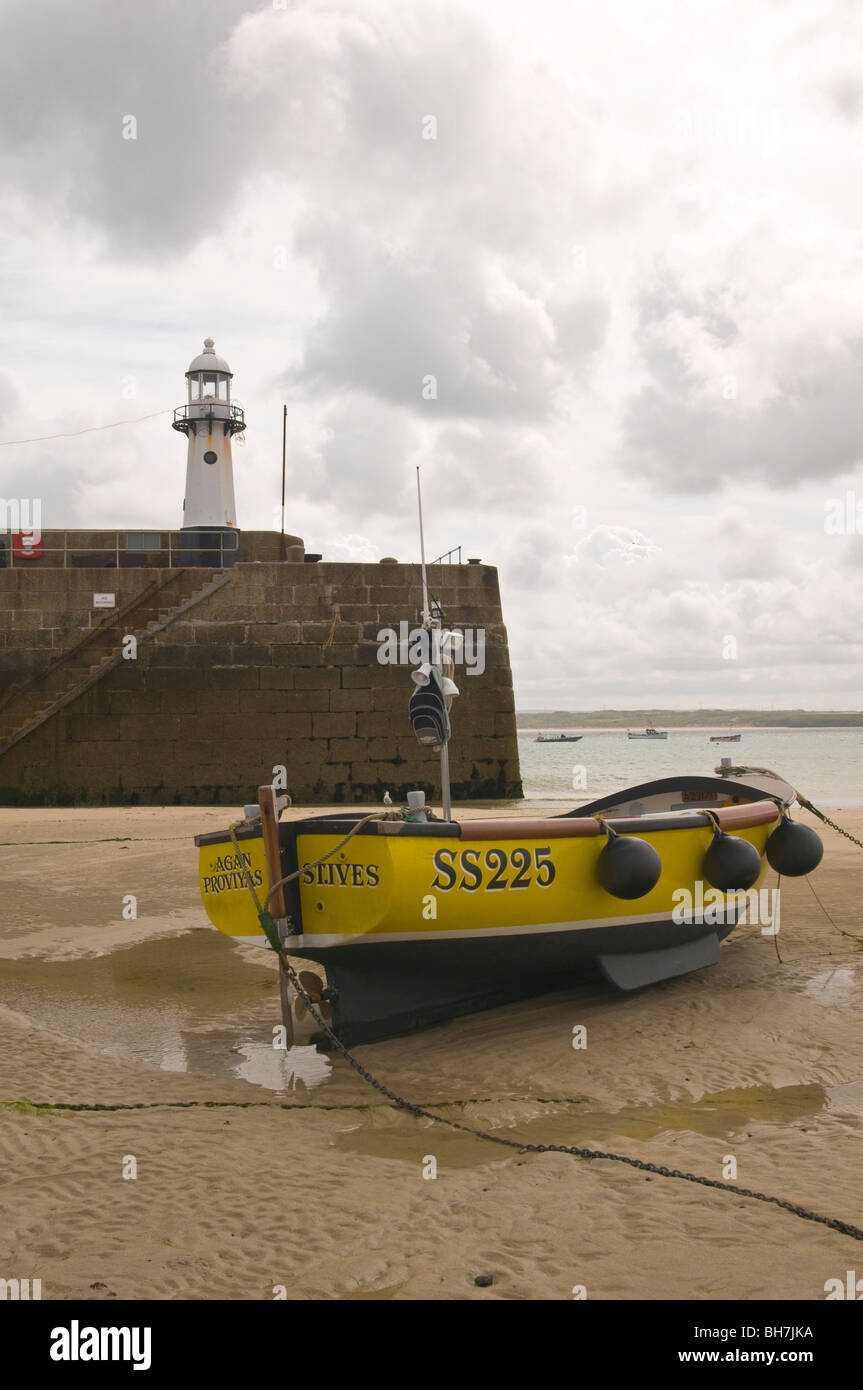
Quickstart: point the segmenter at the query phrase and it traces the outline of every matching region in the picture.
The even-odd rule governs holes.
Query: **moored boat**
[[[286,878],[280,936],[289,955],[313,963],[304,974],[331,1012],[331,1027],[343,1042],[374,1041],[512,999],[562,987],[591,964],[622,991],[637,988],[717,963],[720,943],[737,922],[741,894],[756,886],[790,830],[804,833],[795,871],[808,872],[821,857],[818,837],[785,817],[795,789],[774,776],[660,778],[558,816],[414,821],[395,811],[329,813],[281,823],[263,816],[235,829],[198,835],[201,895],[210,921],[237,943],[270,947],[247,882],[250,876],[262,905],[280,878]],[[285,1022],[295,1038],[308,1037],[309,1019],[285,987]],[[674,910],[684,889],[697,904],[700,884],[713,905],[679,921]],[[785,855],[781,872],[794,873],[796,857]]]
[[[580,741],[583,736],[562,733],[556,734],[549,734],[541,733],[536,736],[535,742],[540,743],[559,743]]]
[[[734,734],[712,735],[709,736],[709,742],[714,743],[736,743],[741,741],[741,733]]]
[[[667,731],[660,731],[649,727],[642,731],[627,731],[627,735],[628,739],[644,739],[665,740],[669,737]]]

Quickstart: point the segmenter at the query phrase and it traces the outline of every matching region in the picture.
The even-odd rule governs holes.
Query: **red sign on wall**
[[[17,559],[33,559],[40,558],[42,554],[42,537],[40,533],[22,533],[13,533],[12,540],[12,549],[13,557]]]

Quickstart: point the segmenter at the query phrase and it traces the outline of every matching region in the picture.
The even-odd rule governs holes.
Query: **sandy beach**
[[[637,1172],[617,1163],[504,1150],[396,1110],[339,1061],[305,1049],[286,1056],[271,1047],[279,1013],[275,963],[262,951],[234,947],[208,924],[198,897],[193,835],[237,817],[223,808],[119,808],[100,810],[0,810],[4,910],[0,930],[0,1274],[42,1280],[43,1299],[272,1299],[282,1289],[296,1299],[571,1299],[577,1285],[592,1299],[823,1300],[825,1281],[860,1266],[860,1246],[844,1235],[733,1194]],[[624,997],[591,979],[577,989],[482,1013],[415,1036],[357,1049],[362,1061],[396,1091],[466,1123],[530,1142],[594,1145],[721,1180],[729,1155],[737,1161],[737,1183],[859,1225],[863,1222],[863,1028],[859,943],[837,930],[863,937],[863,852],[822,826],[826,853],[812,881],[831,923],[805,880],[783,882],[779,947],[755,925],[735,930],[713,969]],[[843,812],[840,822],[863,838],[863,813]],[[587,1026],[587,1049],[571,1047],[575,1024]],[[438,1161],[435,1180],[422,1176],[430,1155]],[[122,916],[129,895],[136,897],[137,918]]]

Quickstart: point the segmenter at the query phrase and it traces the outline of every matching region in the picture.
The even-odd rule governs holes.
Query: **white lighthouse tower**
[[[188,440],[186,487],[181,530],[184,542],[181,563],[191,565],[233,565],[239,543],[234,492],[231,444],[232,436],[246,429],[243,410],[231,401],[232,372],[227,362],[215,353],[213,339],[206,338],[203,353],[194,358],[186,372],[188,387],[188,402],[174,411],[173,428],[184,433]]]

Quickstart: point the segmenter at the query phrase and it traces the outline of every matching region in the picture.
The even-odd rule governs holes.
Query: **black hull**
[[[413,941],[299,950],[289,947],[290,955],[320,964],[326,970],[326,983],[334,993],[332,1027],[346,1047],[401,1036],[473,1012],[567,988],[600,971],[607,981],[622,990],[637,989],[717,963],[720,941],[732,931],[734,922],[714,926],[676,924],[666,920],[599,928],[474,939]],[[327,1038],[314,1038],[327,1047]]]

